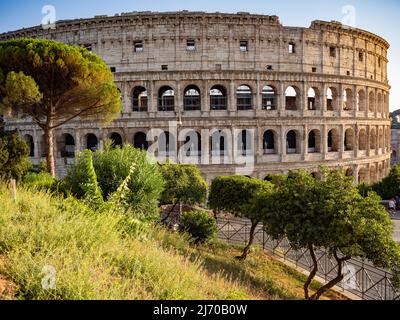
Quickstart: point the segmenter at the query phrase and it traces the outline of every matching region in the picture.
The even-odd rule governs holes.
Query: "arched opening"
[[[133,112],[147,112],[148,110],[148,94],[146,88],[139,86],[138,86],[134,88],[132,92],[132,96]]]
[[[189,157],[194,156],[201,156],[201,134],[198,132],[194,131],[190,131],[190,132],[186,134],[185,139],[184,150],[185,154]]]
[[[185,90],[184,97],[184,110],[187,111],[196,111],[201,110],[201,97],[200,90],[197,86],[193,85],[189,85]]]
[[[32,136],[28,134],[27,133],[24,137],[24,141],[26,142],[28,146],[30,151],[29,152],[29,157],[34,157],[35,155],[35,147],[34,140]]]
[[[220,156],[225,155],[225,153],[227,149],[227,138],[225,134],[225,133],[220,130],[215,132],[214,132],[211,137],[211,149],[212,155]]]
[[[391,162],[393,163],[397,163],[397,153],[394,149],[391,154]]]
[[[383,130],[381,129],[379,129],[378,138],[378,147],[379,149],[383,149],[384,145],[384,141]]]
[[[365,168],[361,168],[358,173],[358,182],[359,184],[367,182],[367,170]]]
[[[363,90],[359,90],[357,94],[357,110],[361,112],[365,111],[366,109],[366,98],[365,91]]]
[[[276,110],[277,106],[276,95],[276,91],[273,87],[269,86],[265,86],[262,91],[262,109],[265,110]]]
[[[345,151],[350,151],[354,150],[354,131],[350,128],[345,131],[345,139],[344,143]]]
[[[238,138],[238,150],[241,155],[244,156],[251,154],[252,146],[252,139],[251,133],[247,130],[243,130],[239,133]]]
[[[175,145],[175,140],[173,135],[168,131],[165,131],[160,134],[158,142],[159,146],[159,150],[161,154],[167,156],[167,157],[172,156],[173,156],[176,150]]]
[[[369,180],[371,183],[376,181],[376,170],[375,166],[371,165],[373,166],[370,166],[370,173]]]
[[[297,98],[298,94],[296,90],[293,86],[289,86],[286,90],[285,92],[286,110],[297,110]]]
[[[226,88],[220,85],[216,85],[211,88],[210,93],[210,109],[213,110],[226,110],[227,108],[227,93]]]
[[[311,130],[308,135],[308,152],[311,153],[319,153],[320,151],[320,134],[319,130],[318,130],[314,129],[316,130]]]
[[[97,135],[92,134],[88,134],[86,137],[86,149],[91,151],[94,152],[98,149],[98,140],[96,136]]]
[[[72,135],[70,134],[63,134],[62,138],[61,149],[61,157],[64,158],[74,158],[75,156],[75,141]]]
[[[174,111],[175,109],[175,93],[173,89],[168,86],[164,86],[159,89],[158,98],[158,111]]]
[[[352,177],[354,174],[353,170],[350,168],[349,167],[346,171],[345,175],[348,177]]]
[[[275,147],[275,135],[273,131],[272,130],[268,130],[264,132],[263,139],[263,144],[264,154],[275,154],[277,153]]]
[[[370,132],[370,150],[375,150],[376,148],[376,134],[374,129],[373,128]]]
[[[40,154],[42,158],[45,158],[47,155],[47,147],[46,143],[45,136],[44,134],[40,136],[39,145],[40,149],[38,150],[40,150]]]
[[[383,178],[384,177],[383,172],[383,167],[381,163],[379,163],[378,168],[378,175],[377,179],[379,179],[379,180]]]
[[[348,111],[353,110],[353,93],[351,89],[345,89],[343,92],[343,109],[344,111]]]
[[[377,96],[377,112],[379,113],[383,113],[383,105],[382,94],[379,92]]]
[[[146,133],[142,132],[137,132],[134,136],[134,147],[138,149],[147,150],[149,145],[148,144],[147,137]]]
[[[123,145],[123,140],[120,134],[119,134],[115,132],[110,135],[110,138],[112,142],[112,147],[116,148],[117,147],[122,147]]]
[[[250,87],[246,85],[240,85],[242,86],[238,87],[236,92],[237,98],[237,109],[240,110],[250,110],[253,108],[252,105],[252,92]]]
[[[314,88],[309,88],[307,95],[307,106],[308,110],[317,110],[317,90]]]
[[[375,95],[373,91],[372,90],[369,94],[369,112],[375,112]]]
[[[363,151],[366,150],[367,150],[367,136],[366,131],[365,129],[361,129],[359,132],[359,138],[358,145],[358,149]]]
[[[337,101],[337,92],[335,88],[328,88],[326,93],[327,105],[327,110],[329,111],[333,111],[336,109]]]
[[[327,143],[328,147],[328,152],[338,152],[339,150],[339,135],[338,130],[334,129],[331,129],[328,133],[328,139]]]
[[[287,144],[287,154],[294,154],[298,153],[297,140],[297,135],[295,131],[294,130],[290,130],[287,134],[286,140]]]

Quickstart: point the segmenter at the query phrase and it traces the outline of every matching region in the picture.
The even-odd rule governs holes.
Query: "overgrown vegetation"
[[[381,181],[371,184],[372,185],[363,184],[359,186],[359,190],[362,195],[365,196],[371,191],[376,192],[381,198],[385,200],[389,200],[399,195],[400,195],[400,165],[398,164],[393,166],[388,176],[387,176]]]
[[[113,148],[110,141],[106,141],[104,150],[99,150],[93,153],[93,173],[88,169],[88,162],[87,160],[88,152],[91,158],[91,152],[87,151],[77,154],[76,163],[69,168],[66,178],[64,180],[65,188],[71,191],[73,195],[80,199],[86,198],[87,190],[87,186],[88,182],[93,181],[93,174],[96,176],[96,181],[103,200],[107,201],[112,194],[115,193],[131,172],[131,177],[126,187],[128,190],[125,194],[124,203],[128,205],[132,211],[139,215],[151,216],[159,214],[159,201],[164,188],[164,181],[159,169],[159,165],[151,160],[145,151],[136,149],[129,145],[126,145],[121,148]],[[93,196],[98,198],[100,196],[92,194],[89,198],[94,201]]]
[[[203,211],[191,211],[183,214],[182,219],[182,230],[186,232],[191,235],[194,240],[195,244],[204,243],[214,238],[215,238],[218,229],[217,224],[214,218],[210,217],[208,213]]]
[[[6,132],[0,129],[0,178],[6,181],[13,178],[14,179],[20,180],[27,171],[31,166],[31,164],[28,158],[29,153],[29,149],[27,145],[24,140],[20,138],[17,132]]]
[[[16,285],[17,298],[22,299],[222,299],[301,299],[299,283],[300,274],[270,259],[265,260],[259,256],[245,264],[240,264],[226,254],[230,247],[217,245],[190,247],[185,235],[175,234],[154,225],[138,221],[130,215],[122,215],[111,207],[99,214],[80,201],[73,198],[57,198],[41,191],[18,190],[17,203],[12,200],[7,189],[3,185],[0,189],[0,243],[0,274]],[[43,286],[43,284],[51,284],[49,270],[55,270],[54,286]]]

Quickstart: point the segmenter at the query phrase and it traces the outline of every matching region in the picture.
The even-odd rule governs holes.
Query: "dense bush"
[[[362,184],[359,186],[359,190],[362,196],[367,196],[369,191],[375,191],[382,199],[387,200],[391,199],[400,194],[400,165],[395,165],[391,170],[388,176],[387,176],[381,181],[374,183],[370,185]]]
[[[130,191],[126,197],[125,201],[130,204],[132,211],[145,215],[151,215],[158,214],[159,200],[164,187],[164,182],[158,164],[152,161],[148,156],[146,151],[136,149],[129,145],[126,145],[121,148],[112,148],[108,142],[103,150],[96,151],[93,155],[93,165],[99,186],[101,190],[104,200],[108,199],[110,195],[114,193],[129,174],[133,164],[132,178],[129,182],[128,187]],[[77,155],[76,164],[70,167],[64,181],[67,188],[78,198],[83,198],[86,192],[85,185],[89,179],[84,152]]]
[[[205,204],[208,186],[202,176],[200,171],[196,165],[186,165],[170,163],[165,164],[161,165],[161,171],[166,184],[161,199],[161,204],[176,204],[179,202],[186,204]]]
[[[34,188],[42,190],[51,190],[55,184],[56,183],[56,179],[50,174],[46,172],[33,172],[31,171],[24,175],[22,182],[26,187],[30,188]]]
[[[215,237],[217,230],[217,225],[215,220],[212,216],[211,218],[208,213],[203,211],[191,211],[183,214],[181,222],[181,226],[182,230],[190,234],[196,243],[204,243],[211,239]]]
[[[18,132],[7,132],[0,130],[0,179],[7,180],[13,178],[19,180],[31,166],[31,164],[28,158],[29,154],[29,148],[25,141],[19,137]]]

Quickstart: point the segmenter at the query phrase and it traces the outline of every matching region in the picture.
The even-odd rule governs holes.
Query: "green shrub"
[[[31,163],[28,158],[29,154],[29,148],[25,141],[20,137],[16,131],[10,132],[5,132],[0,129],[0,179],[7,180],[13,178],[18,180],[22,178],[24,174],[28,171],[31,166]]]
[[[205,204],[208,186],[202,176],[198,167],[194,165],[186,165],[170,163],[161,165],[161,171],[166,184],[161,199],[161,204],[176,204],[180,202],[191,205],[196,204]]]
[[[114,193],[129,174],[133,164],[135,164],[128,186],[130,191],[125,200],[130,206],[133,212],[143,215],[154,215],[158,214],[159,199],[164,188],[164,181],[157,163],[151,161],[146,151],[136,149],[129,145],[126,145],[121,148],[113,148],[107,143],[105,149],[97,151],[93,154],[93,166],[97,177],[98,185],[101,189],[104,200],[108,200],[109,196]],[[77,155],[76,164],[71,166],[64,181],[67,188],[78,198],[83,198],[86,192],[85,185],[89,180],[84,152]]]
[[[41,172],[37,173],[33,172],[29,172],[23,177],[22,181],[23,185],[29,188],[34,188],[42,190],[51,190],[55,184],[56,183],[56,179],[46,172]]]
[[[190,211],[192,212],[187,212],[183,214],[182,219],[182,224],[181,226],[182,230],[190,234],[193,238],[196,243],[204,243],[213,238],[214,238],[217,232],[217,224],[214,218],[209,216],[207,212],[201,211]]]

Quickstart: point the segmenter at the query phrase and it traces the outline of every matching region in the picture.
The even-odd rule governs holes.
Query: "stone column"
[[[320,93],[321,105],[321,115],[324,116],[326,115],[327,109],[327,93],[328,85],[324,83],[323,82],[322,88],[322,92]]]
[[[181,84],[179,80],[176,81],[175,100],[175,112],[178,114],[182,114],[184,110],[183,105],[183,95],[181,91]]]
[[[302,116],[307,113],[308,109],[308,87],[306,82],[303,82],[300,89],[301,90],[300,95],[300,105],[298,106],[298,110],[300,110],[300,115]]]
[[[309,127],[306,123],[303,128],[303,133],[300,132],[301,137],[300,138],[300,142],[301,142],[300,146],[300,150],[302,157],[303,160],[305,160],[308,155],[308,135]]]
[[[260,83],[259,79],[257,79],[256,84],[256,88],[255,92],[256,96],[254,100],[255,102],[254,110],[262,110],[262,102],[261,95],[262,89],[260,87]]]
[[[154,81],[149,81],[148,98],[149,107],[149,111],[153,117],[154,117],[157,112],[157,93],[155,90],[155,85]]]
[[[81,151],[82,150],[81,143],[81,137],[80,130],[76,130],[75,133],[75,151],[76,153]]]
[[[322,158],[325,160],[327,156],[328,152],[328,133],[327,126],[325,123],[322,128],[321,137],[321,152],[323,156]]]
[[[339,85],[338,100],[338,105],[339,117],[341,117],[343,113],[343,102],[344,104],[343,95],[343,85],[341,84]]]
[[[208,87],[208,80],[203,80],[203,85],[201,99],[201,109],[203,114],[206,113],[207,113],[211,110],[210,107],[209,91],[210,91]]]
[[[210,162],[210,142],[211,136],[210,138],[210,133],[209,129],[202,129],[200,135],[201,133],[201,164],[204,165],[208,165]]]
[[[344,125],[340,125],[339,140],[339,159],[341,159],[343,158],[344,148],[345,130],[345,126]]]
[[[40,151],[41,153],[40,146],[40,135],[36,129],[35,128],[33,133],[34,145],[34,158],[39,160],[40,158]]]
[[[229,101],[228,110],[231,112],[235,112],[237,111],[236,94],[235,81],[231,80],[230,84],[229,97]]]
[[[278,115],[281,116],[285,115],[286,104],[285,93],[285,83],[281,82],[280,81],[280,86],[278,103],[277,107],[278,111]]]
[[[281,160],[282,162],[286,160],[286,150],[287,146],[286,141],[287,141],[285,131],[286,133],[286,128],[283,126],[281,126],[280,129],[280,133],[281,141],[280,148]]]

